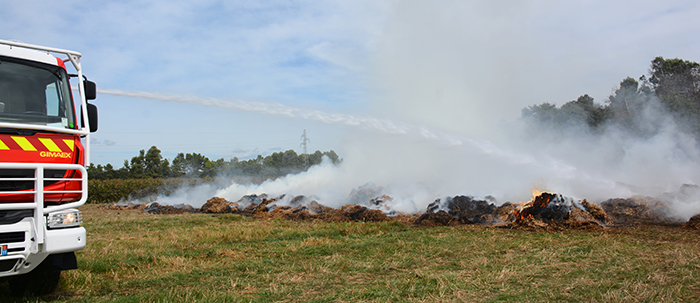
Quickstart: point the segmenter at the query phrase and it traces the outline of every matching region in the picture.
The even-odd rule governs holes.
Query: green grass
[[[700,233],[677,226],[642,226],[635,228],[611,229],[601,232],[570,231],[558,232],[531,232],[470,226],[424,228],[396,222],[368,223],[352,222],[348,223],[300,222],[277,220],[257,220],[236,215],[187,214],[183,215],[150,215],[134,210],[105,210],[99,205],[87,205],[82,208],[88,233],[88,247],[77,253],[80,269],[63,272],[61,285],[54,295],[36,298],[15,298],[15,301],[94,302],[451,302],[700,302]],[[0,284],[0,297],[6,298],[10,295],[6,284]]]

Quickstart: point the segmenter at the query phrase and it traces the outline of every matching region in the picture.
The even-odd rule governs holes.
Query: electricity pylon
[[[304,148],[303,149],[304,161],[304,170],[307,170],[308,168],[308,160],[307,145],[310,140],[306,135],[306,131],[305,128],[301,137],[302,141],[303,142],[299,145]]]

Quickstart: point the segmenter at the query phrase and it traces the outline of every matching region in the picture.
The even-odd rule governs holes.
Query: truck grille
[[[20,259],[9,259],[5,260],[0,260],[0,272],[6,272],[12,270]]]
[[[34,211],[30,209],[24,210],[0,210],[0,225],[14,224],[18,222],[27,217],[31,217],[34,215]]]
[[[30,181],[2,180],[6,178],[34,178],[35,170],[31,169],[17,169],[13,170],[7,169],[0,169],[0,191],[20,191],[34,188],[34,181],[28,180]],[[67,170],[44,170],[44,178],[60,178],[64,176]],[[57,182],[59,181],[44,181],[44,187]]]
[[[25,240],[25,232],[9,232],[5,233],[0,233],[0,244],[6,244],[11,243],[24,242]]]

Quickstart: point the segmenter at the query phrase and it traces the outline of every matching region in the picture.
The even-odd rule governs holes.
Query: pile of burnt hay
[[[419,214],[396,214],[388,215],[380,209],[387,208],[381,205],[392,198],[387,196],[371,199],[371,208],[362,205],[348,204],[337,209],[325,206],[305,196],[297,196],[287,200],[284,195],[272,199],[266,195],[248,195],[235,202],[218,197],[211,198],[199,209],[183,205],[161,205],[155,202],[144,206],[132,205],[112,206],[111,209],[139,209],[152,214],[176,214],[194,212],[218,214],[238,214],[260,219],[282,219],[300,221],[348,222],[353,221],[370,222],[396,221],[424,226],[441,226],[467,224],[475,224],[533,230],[556,230],[564,228],[583,228],[590,229],[590,226],[602,226],[599,222],[604,221],[605,213],[599,208],[584,201],[585,207],[572,207],[570,201],[559,195],[545,193],[539,198],[539,204],[526,207],[508,203],[498,206],[493,203],[495,199],[480,200],[470,196],[456,196],[436,200],[428,206],[426,212]]]
[[[451,223],[466,224],[488,224],[493,222],[493,214],[497,208],[494,203],[490,203],[485,200],[478,200],[470,196],[456,196],[436,200],[427,207],[426,213],[419,218],[417,223],[421,224],[426,221],[430,222],[433,221],[439,222],[443,221],[442,217],[447,218],[446,214],[455,219],[446,223],[451,224]]]
[[[470,224],[477,224],[516,229],[533,230],[545,230],[550,231],[568,229],[600,230],[606,226],[607,217],[604,210],[597,206],[586,201],[576,202],[559,194],[554,194],[545,192],[535,197],[532,201],[518,205],[511,203],[505,203],[499,206],[486,200],[481,200],[468,196],[458,196],[439,199],[429,205],[426,212],[418,217],[415,223],[423,226]]]
[[[556,231],[570,229],[597,231],[610,226],[623,226],[644,223],[680,223],[679,219],[670,215],[668,204],[661,200],[648,197],[636,197],[625,199],[610,199],[598,205],[590,203],[586,200],[578,201],[560,194],[544,192],[525,203],[505,203],[496,207],[494,198],[479,199],[469,196],[457,196],[438,199],[429,205],[424,213],[416,214],[387,213],[383,210],[390,209],[386,203],[392,201],[391,197],[383,195],[370,199],[368,206],[348,204],[337,209],[325,206],[307,196],[298,196],[286,199],[285,195],[272,198],[265,195],[247,195],[234,202],[218,197],[211,198],[199,209],[186,205],[161,205],[154,202],[146,205],[132,204],[112,205],[108,209],[138,209],[151,214],[177,214],[198,212],[216,214],[238,214],[260,219],[280,219],[300,221],[348,222],[352,221],[369,222],[398,221],[403,223],[424,226],[447,226],[467,224],[474,224],[504,228],[539,231]],[[700,214],[685,223],[686,228],[700,229]]]
[[[288,203],[290,205],[276,205],[285,195],[275,198],[269,198],[266,196],[256,196],[251,200],[249,195],[236,202],[229,202],[222,198],[215,197],[207,201],[202,208],[202,212],[215,213],[230,213],[239,214],[261,219],[270,219],[275,218],[299,221],[307,221],[320,220],[330,222],[347,222],[351,221],[374,222],[388,221],[389,217],[382,211],[358,205],[346,205],[338,209],[325,206],[304,196],[297,196],[291,199]]]
[[[152,214],[173,214],[196,213],[201,211],[187,204],[167,205],[162,205],[156,202],[152,202],[147,204],[129,203],[119,203],[105,207],[110,210],[133,210],[131,209],[140,210]]]

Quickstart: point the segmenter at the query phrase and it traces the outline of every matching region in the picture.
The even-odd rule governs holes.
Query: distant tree
[[[301,171],[303,167],[303,158],[298,155],[294,150],[288,150],[284,152],[276,152],[264,158],[263,161],[264,166],[278,171],[287,173],[289,171]]]
[[[338,164],[342,161],[338,156],[333,150],[326,152],[322,152],[318,150],[313,153],[314,154],[309,154],[308,157],[308,161],[310,166],[321,164],[324,156],[328,157],[332,164]]]
[[[163,158],[160,151],[156,146],[152,146],[147,152],[144,150],[140,150],[138,156],[132,158],[130,162],[125,159],[124,166],[129,173],[129,177],[134,178],[153,178],[166,177],[170,175],[169,161]]]
[[[537,132],[547,128],[553,133],[565,134],[572,130],[596,133],[605,125],[614,125],[638,136],[648,136],[657,133],[663,124],[664,118],[656,113],[667,111],[672,113],[677,122],[681,122],[686,131],[693,134],[700,140],[700,64],[679,59],[664,59],[658,56],[652,62],[648,77],[642,76],[639,81],[629,77],[622,80],[618,88],[608,99],[603,106],[596,104],[590,96],[584,95],[573,101],[568,102],[558,109],[555,104],[545,103],[526,107],[521,112],[522,118],[534,122],[530,127],[535,127]]]
[[[214,168],[211,161],[207,157],[197,153],[186,153],[188,154],[179,153],[173,160],[171,169],[174,176],[186,176],[190,177],[211,176],[213,173]]]
[[[221,159],[213,161],[200,153],[178,153],[171,163],[162,156],[160,151],[156,146],[152,146],[148,151],[140,150],[139,155],[124,161],[124,166],[116,171],[110,163],[105,166],[91,164],[87,169],[91,179],[142,178],[191,177],[237,176],[238,175],[268,178],[274,178],[293,173],[298,173],[304,171],[304,155],[299,155],[293,149],[282,152],[277,152],[265,157],[259,155],[255,158],[247,160],[239,160],[236,156],[228,161]],[[313,154],[308,155],[309,165],[317,165],[321,163],[324,156],[328,157],[334,164],[338,164],[342,161],[333,150],[326,152],[317,151]]]
[[[521,111],[522,118],[534,122],[534,131],[538,132],[545,128],[554,133],[563,134],[569,131],[585,132],[594,131],[605,122],[607,114],[606,108],[594,103],[594,99],[586,94],[577,99],[566,103],[559,108],[555,104],[545,103],[538,105],[529,106]]]
[[[532,119],[540,123],[549,124],[554,124],[558,122],[558,110],[555,104],[551,104],[547,102],[537,105],[533,105],[523,109],[521,112],[522,117],[525,118]]]
[[[339,157],[335,151],[331,150],[327,152],[322,153],[330,159],[333,164],[340,164],[342,161],[341,157],[340,159]]]
[[[644,111],[649,109],[655,97],[650,87],[643,83],[641,84],[630,76],[620,82],[620,87],[611,95],[607,101],[609,105],[608,109],[609,113],[608,122],[621,126],[635,134],[640,135],[645,135],[656,132],[656,128],[648,127],[650,122],[645,115]]]
[[[119,170],[115,170],[110,162],[104,166],[98,164],[96,167],[92,162],[87,168],[89,179],[103,180],[108,179],[112,179],[129,178],[129,175],[125,168],[120,168]]]
[[[170,165],[168,159],[166,159],[161,155],[161,151],[156,146],[152,146],[147,152],[145,158],[146,169],[147,177],[153,178],[166,177],[169,175],[170,169]]]
[[[700,138],[700,64],[682,59],[665,59],[662,57],[656,57],[652,62],[649,72],[650,76],[647,80],[651,87],[667,110],[674,114],[675,118],[684,125],[685,129],[696,136],[696,138]]]
[[[242,174],[252,176],[258,176],[262,174],[263,168],[263,162],[264,158],[260,155],[258,155],[257,158],[238,162],[237,168]]]

